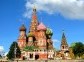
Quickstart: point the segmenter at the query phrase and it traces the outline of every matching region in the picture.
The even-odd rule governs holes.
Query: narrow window
[[[30,54],[30,58],[33,58],[33,54]]]

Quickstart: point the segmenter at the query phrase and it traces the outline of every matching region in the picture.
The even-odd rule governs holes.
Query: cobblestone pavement
[[[13,61],[8,61],[0,60],[0,62],[84,62],[84,60],[47,60],[49,61],[43,60],[36,60],[34,61],[35,60],[31,61],[33,60],[29,61],[28,60],[22,61],[17,61],[19,60]]]

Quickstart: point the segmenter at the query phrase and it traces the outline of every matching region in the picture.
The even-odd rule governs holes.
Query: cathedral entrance
[[[39,54],[35,55],[35,60],[38,60],[39,59],[39,55],[37,55]]]
[[[26,59],[24,55],[23,58],[24,61]]]

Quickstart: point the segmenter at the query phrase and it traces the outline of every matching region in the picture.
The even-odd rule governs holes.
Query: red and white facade
[[[22,55],[21,58],[23,58],[24,60],[24,58],[28,60],[46,60],[50,58],[50,59],[53,58],[51,59],[55,58],[52,56],[54,56],[53,43],[51,39],[52,38],[47,38],[47,33],[46,35],[47,28],[43,23],[39,23],[37,19],[36,10],[34,7],[33,11],[31,24],[29,30],[28,34],[27,32],[26,34],[26,29],[24,25],[21,26],[20,30],[20,34],[18,40],[18,46],[20,47]],[[30,46],[28,47],[33,46],[38,48],[33,49],[33,51],[24,51],[24,49],[26,46]]]

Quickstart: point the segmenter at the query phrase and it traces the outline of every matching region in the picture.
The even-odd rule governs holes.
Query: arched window
[[[33,54],[30,54],[30,58],[33,58]]]
[[[61,47],[64,49],[64,46]]]

